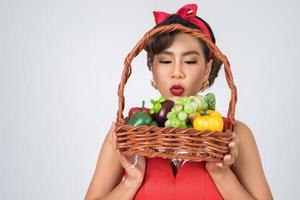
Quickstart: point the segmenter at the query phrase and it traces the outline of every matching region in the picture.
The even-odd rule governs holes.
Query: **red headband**
[[[195,4],[186,4],[178,10],[175,14],[176,15],[190,22],[190,23],[194,24],[206,35],[212,40],[211,34],[208,28],[205,23],[197,18],[196,19],[197,5]],[[171,14],[165,12],[159,11],[153,11],[153,12],[155,19],[156,24],[159,24],[168,18]],[[210,59],[212,55],[210,50],[210,57],[209,55]]]

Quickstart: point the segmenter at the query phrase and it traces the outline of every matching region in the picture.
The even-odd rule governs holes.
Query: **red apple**
[[[150,109],[144,107],[145,102],[143,100],[142,107],[134,107],[130,109],[128,114],[128,118],[132,118],[130,117],[133,116],[136,112],[141,111],[148,114],[150,113]]]

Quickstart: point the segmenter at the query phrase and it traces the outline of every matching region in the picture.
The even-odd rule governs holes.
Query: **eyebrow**
[[[192,50],[190,51],[189,51],[182,53],[183,56],[192,55],[192,54],[199,55],[200,55],[199,52]],[[164,51],[161,52],[161,54],[174,55],[174,53],[169,51],[164,50]]]

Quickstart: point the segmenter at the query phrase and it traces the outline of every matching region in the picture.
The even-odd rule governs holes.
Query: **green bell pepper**
[[[139,111],[137,112],[129,119],[128,124],[134,126],[149,125],[147,126],[152,125],[153,121],[152,117],[149,114]]]

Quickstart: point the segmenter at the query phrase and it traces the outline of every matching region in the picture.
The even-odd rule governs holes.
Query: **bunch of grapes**
[[[198,95],[199,96],[194,96],[182,97],[175,100],[175,104],[171,111],[167,114],[167,121],[165,122],[165,126],[167,127],[182,128],[190,128],[192,127],[191,122],[190,120],[196,117],[198,112],[199,113],[203,110],[207,110],[208,106],[208,104],[205,99],[205,97]]]

